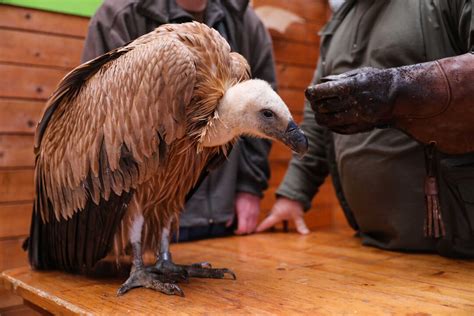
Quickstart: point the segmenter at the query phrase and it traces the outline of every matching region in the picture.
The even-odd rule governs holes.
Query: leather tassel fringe
[[[425,180],[425,188],[426,210],[426,216],[425,220],[424,231],[425,237],[436,238],[444,237],[446,233],[444,225],[442,218],[438,192],[438,187],[437,182],[435,177],[431,176],[427,176]]]
[[[424,233],[425,237],[436,238],[444,237],[446,234],[441,212],[441,205],[439,199],[439,190],[435,171],[436,167],[436,143],[431,143],[425,147],[425,154],[427,175],[425,179],[425,187],[424,185],[426,208],[426,214],[424,226]]]

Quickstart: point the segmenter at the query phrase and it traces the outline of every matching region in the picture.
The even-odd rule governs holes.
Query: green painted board
[[[102,2],[102,0],[0,0],[0,4],[4,4],[13,5],[37,9],[62,13],[83,16],[89,17],[93,15]]]

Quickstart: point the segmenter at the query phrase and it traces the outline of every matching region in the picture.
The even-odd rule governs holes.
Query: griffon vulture
[[[133,258],[130,276],[117,293],[122,294],[134,287],[144,286],[169,294],[183,294],[176,281],[187,276],[221,278],[227,273],[235,277],[229,269],[213,269],[206,265],[177,265],[172,262],[168,246],[172,226],[190,193],[207,171],[224,159],[232,143],[242,134],[279,140],[298,153],[307,151],[307,139],[296,125],[286,105],[265,81],[249,79],[249,66],[242,56],[231,51],[225,40],[215,31],[202,24],[194,22],[177,25],[164,25],[121,48],[114,50],[76,68],[63,79],[49,101],[35,134],[35,198],[28,249],[31,266],[38,269],[59,269],[72,272],[83,272],[92,269],[97,262],[111,252],[118,256],[131,246]],[[148,249],[157,252],[157,263],[151,267],[144,268],[142,252]]]

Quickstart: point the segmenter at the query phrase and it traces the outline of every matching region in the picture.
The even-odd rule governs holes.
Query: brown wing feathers
[[[86,81],[100,69],[105,64],[118,58],[129,50],[129,48],[120,48],[111,51],[77,67],[63,78],[58,87],[49,100],[42,117],[36,129],[35,140],[35,153],[39,148],[43,135],[52,115],[60,103],[72,100],[79,92],[85,81]]]
[[[247,80],[251,78],[251,72],[249,64],[247,62],[243,56],[237,53],[233,52],[230,53],[231,59],[232,76],[237,79],[237,82]]]
[[[149,178],[159,166],[159,133],[167,144],[185,135],[185,104],[189,103],[194,85],[194,64],[182,44],[172,39],[165,38],[160,41],[151,42],[144,46],[136,46],[121,57],[111,61],[103,60],[105,69],[98,72],[96,63],[90,71],[96,71],[95,75],[90,75],[87,81],[79,83],[69,80],[70,88],[63,88],[78,95],[70,98],[67,93],[57,103],[52,103],[55,108],[48,121],[43,123],[48,126],[39,130],[37,143],[40,144],[37,162],[39,167],[43,167],[45,172],[37,175],[45,178],[46,194],[52,201],[56,219],[71,217],[74,212],[83,208],[90,193],[97,203],[97,191],[106,201],[112,192],[118,195],[123,191],[128,191]],[[137,163],[138,170],[123,169],[119,162],[122,152],[123,145]],[[90,192],[85,191],[83,184],[89,173],[92,173]],[[85,72],[84,67],[79,67],[78,72]],[[108,162],[100,164],[99,159]]]

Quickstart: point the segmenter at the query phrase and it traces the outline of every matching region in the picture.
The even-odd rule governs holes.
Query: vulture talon
[[[167,283],[181,283],[179,282],[189,283],[189,276],[186,270],[183,269],[179,270],[178,269],[172,270],[160,268],[157,268],[157,266],[150,266],[146,268],[146,271],[153,274],[156,278],[162,282]]]
[[[211,263],[207,262],[202,262],[198,263],[195,263],[190,266],[192,266],[198,268],[206,268],[211,269],[212,267]]]
[[[224,279],[227,273],[233,280],[236,280],[236,276],[234,272],[229,269],[225,268],[209,268],[198,263],[199,264],[185,265],[180,266],[185,269],[190,277],[203,278]]]
[[[120,296],[126,293],[133,288],[142,287],[155,290],[169,295],[176,295],[184,297],[184,293],[180,287],[176,283],[164,281],[166,278],[161,277],[148,270],[150,269],[138,269],[131,272],[129,277],[123,285],[119,288],[117,292],[117,296]]]
[[[226,274],[227,274],[234,280],[236,280],[236,276],[234,272],[229,269],[225,268],[196,268],[191,266],[189,271],[188,272],[190,276],[190,277],[207,278],[222,279],[226,278]]]

